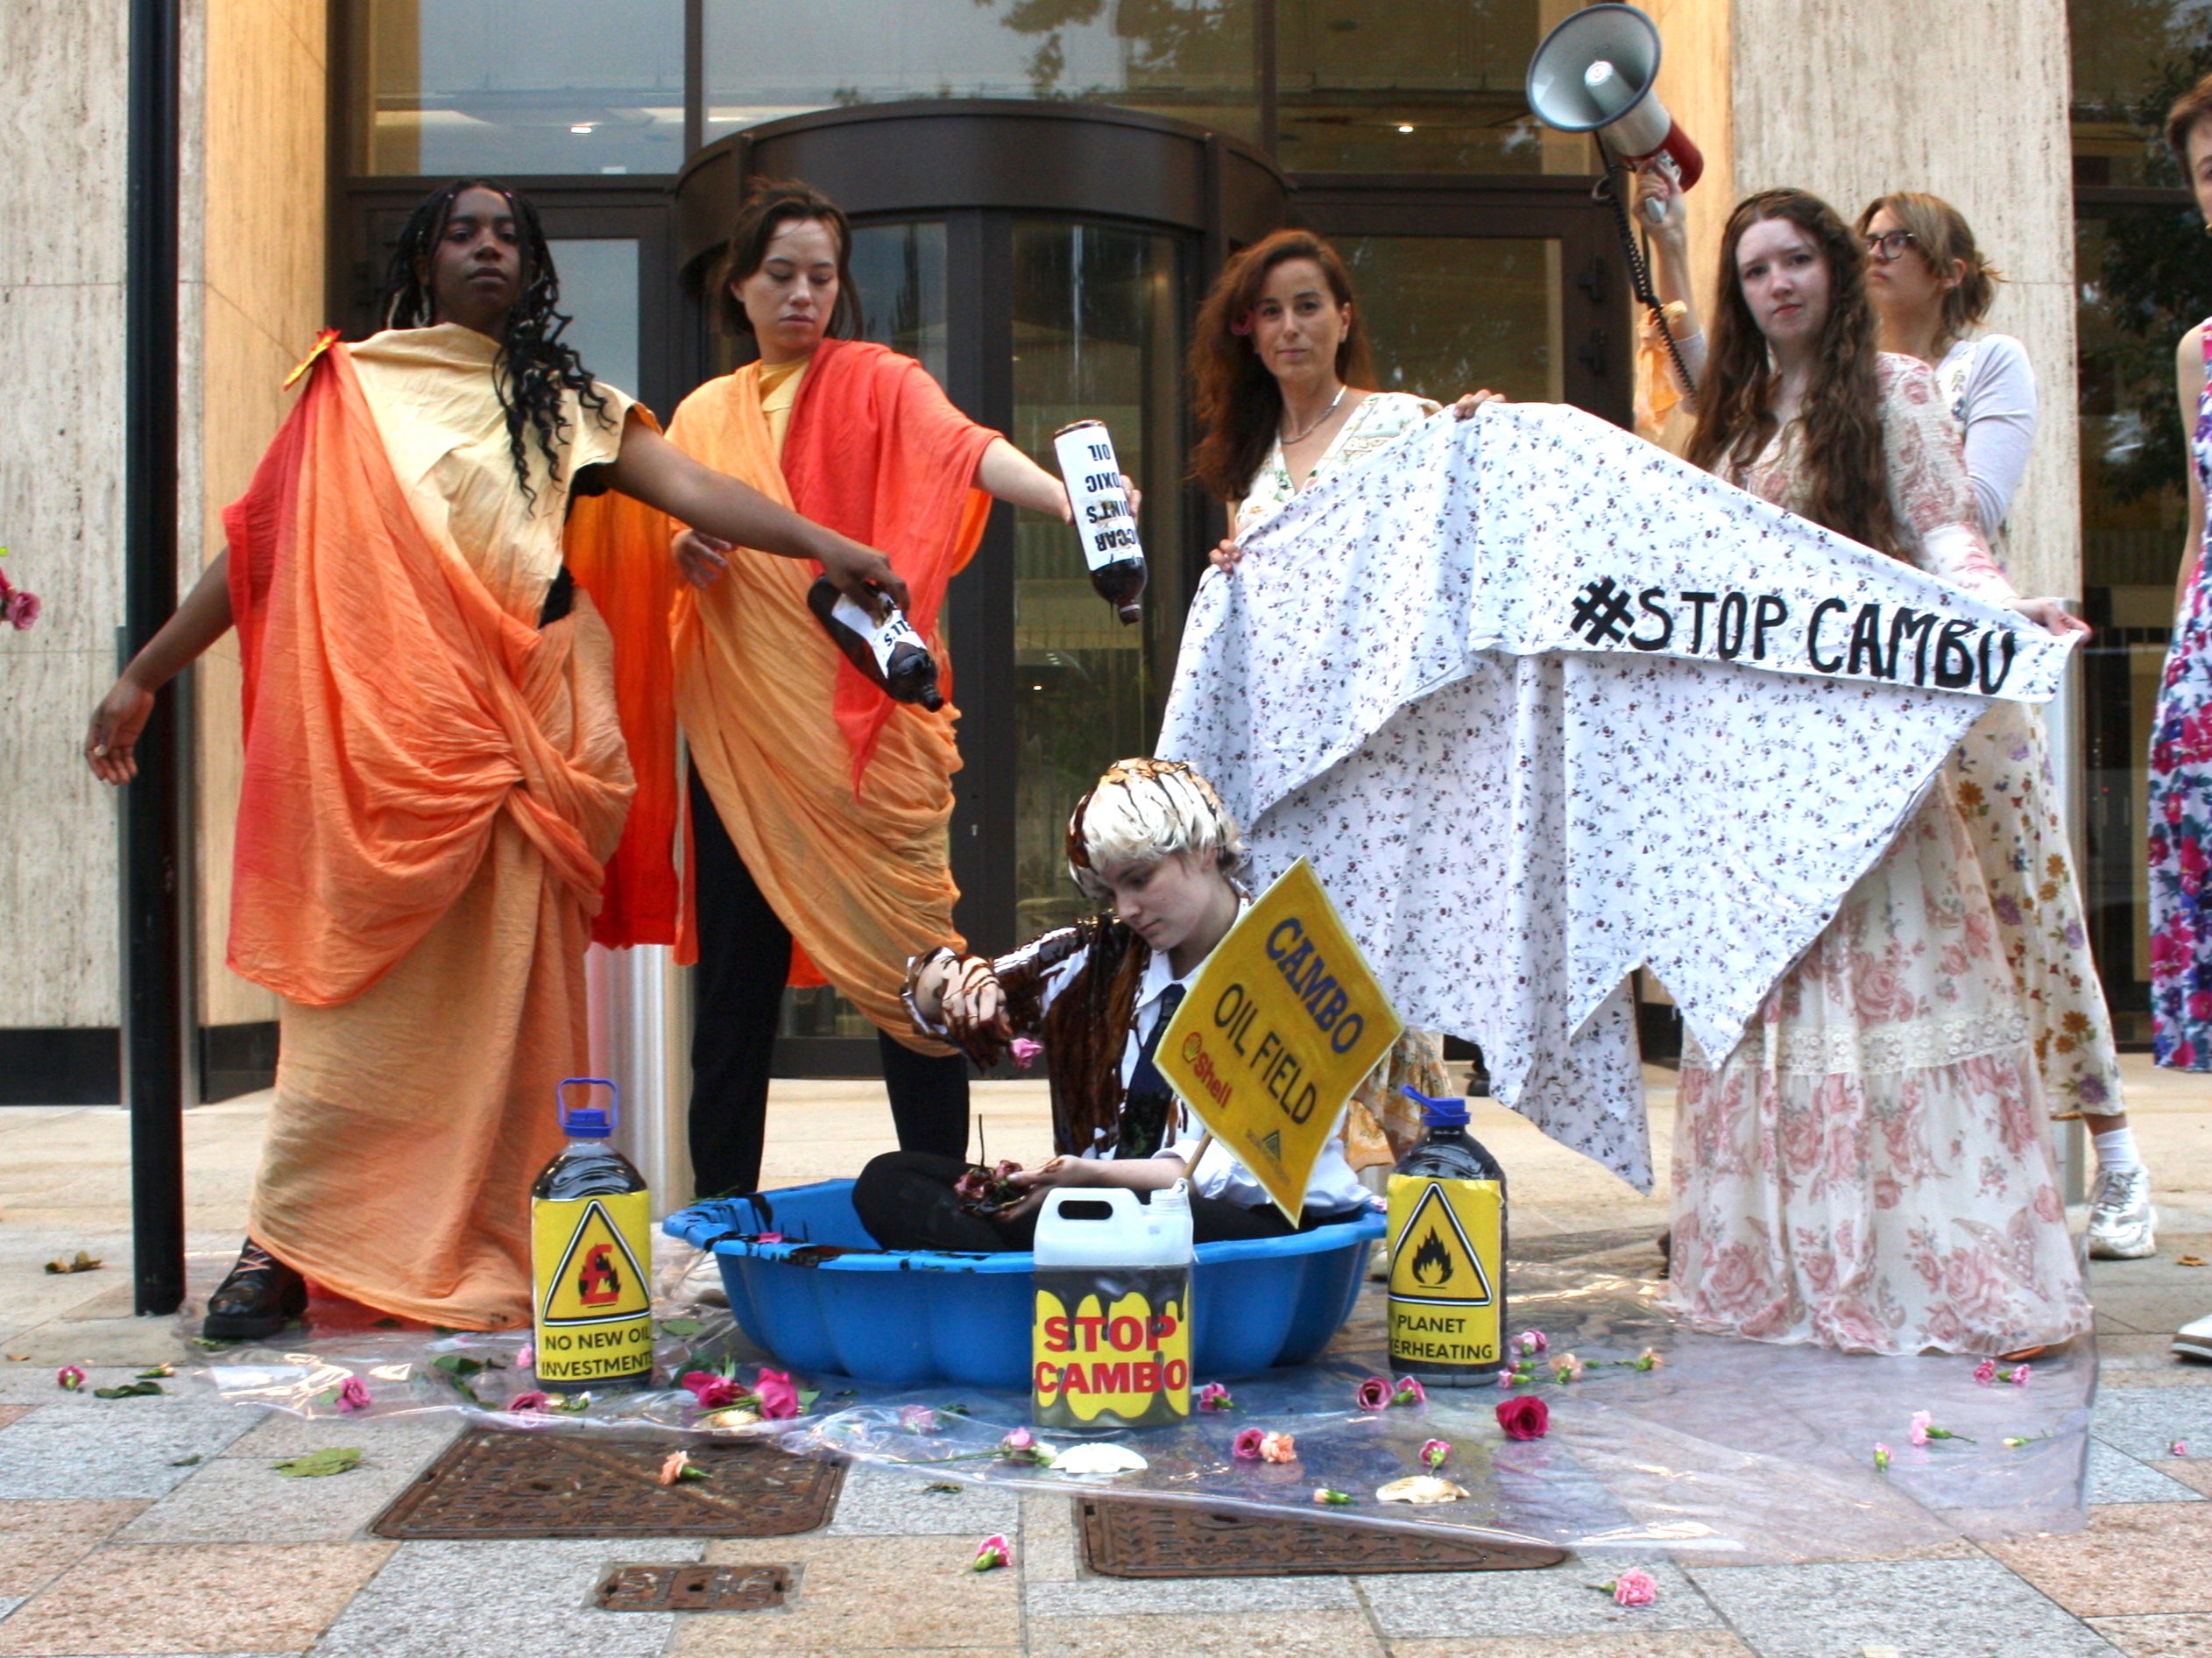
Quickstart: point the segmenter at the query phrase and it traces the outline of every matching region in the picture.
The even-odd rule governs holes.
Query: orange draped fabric
[[[231,592],[244,666],[245,763],[237,833],[229,964],[244,977],[305,1005],[342,1003],[371,984],[429,930],[475,875],[497,818],[512,820],[587,914],[599,909],[603,860],[618,840],[633,785],[625,766],[613,777],[557,750],[542,730],[534,702],[549,689],[565,651],[501,609],[471,572],[442,554],[424,533],[400,490],[344,349],[326,352],[243,499],[226,511]]]
[[[909,956],[958,941],[945,841],[958,756],[951,706],[936,714],[891,702],[846,663],[803,603],[814,567],[740,549],[724,578],[705,592],[679,591],[675,614],[675,702],[696,767],[749,871],[795,940],[793,983],[804,983],[809,964],[880,1027],[924,1053],[951,1051],[915,1037],[899,996]],[[824,342],[806,369],[780,462],[760,403],[758,365],[711,382],[688,398],[669,426],[670,439],[701,461],[887,554],[913,595],[910,619],[945,663],[938,618],[947,582],[974,553],[990,504],[971,484],[994,434],[965,420],[915,362],[867,342]],[[678,959],[696,959],[689,902]]]
[[[613,644],[589,595],[542,631],[502,609],[462,554],[434,544],[410,508],[345,348],[327,353],[241,501],[228,512],[233,607],[244,646],[247,730],[230,940],[232,967],[286,996],[274,1106],[249,1225],[272,1253],[328,1288],[385,1311],[463,1329],[511,1326],[529,1316],[528,1188],[559,1145],[554,1085],[589,1061],[583,959],[601,892],[600,864],[618,841],[633,783],[615,712]],[[494,396],[484,363],[458,361],[453,385],[466,395]]]

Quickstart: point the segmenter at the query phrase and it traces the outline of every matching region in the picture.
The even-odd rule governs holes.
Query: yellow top
[[[559,481],[554,481],[534,432],[525,436],[533,501],[518,486],[495,374],[499,342],[456,323],[386,331],[347,349],[394,471],[427,534],[473,570],[509,613],[534,625],[548,588],[560,569],[569,492],[581,469],[616,459],[632,398],[601,382],[607,407],[597,414],[584,410],[574,391],[562,394],[565,449]]]
[[[803,372],[811,358],[802,358],[778,365],[760,364],[759,374],[761,412],[766,416],[777,457],[781,458]]]

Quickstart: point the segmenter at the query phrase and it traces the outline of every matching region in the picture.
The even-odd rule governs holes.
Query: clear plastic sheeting
[[[1385,1374],[1382,1293],[1374,1288],[1321,1363],[1232,1382],[1236,1409],[1199,1414],[1177,1428],[1111,1436],[1147,1459],[1142,1472],[1069,1477],[999,1455],[1002,1436],[1028,1421],[1024,1398],[922,1392],[873,1400],[789,1427],[784,1444],[960,1481],[1191,1503],[1221,1510],[1315,1512],[1317,1487],[1348,1494],[1353,1503],[1325,1509],[1332,1520],[1591,1550],[1663,1548],[1749,1563],[1869,1557],[1977,1537],[2076,1529],[2085,1522],[2084,1480],[2095,1360],[2084,1344],[2038,1363],[2027,1385],[1977,1382],[1974,1360],[1951,1357],[1898,1359],[1701,1337],[1685,1331],[1658,1303],[1664,1286],[1577,1267],[1516,1265],[1511,1277],[1513,1329],[1546,1333],[1532,1387],[1430,1388],[1425,1405],[1358,1410],[1353,1394],[1362,1378]],[[1462,1500],[1420,1507],[1376,1500],[1384,1483],[1423,1471],[1420,1448],[1433,1438],[1452,1447],[1439,1473],[1468,1492]],[[1545,1438],[1509,1442],[1495,1418],[1499,1400],[1533,1392],[1551,1411]],[[1237,1433],[1252,1428],[1293,1436],[1297,1461],[1273,1464],[1233,1455]],[[1572,1352],[1588,1367],[1579,1382],[1553,1381],[1551,1364]],[[1912,1444],[1914,1414],[1959,1436]],[[1629,1363],[1649,1349],[1661,1362],[1646,1372]],[[1053,1448],[1080,1443],[1075,1435],[1039,1434]],[[1873,1463],[1877,1443],[1891,1451],[1886,1472]]]
[[[1325,1511],[1334,1520],[1594,1550],[1655,1548],[1749,1563],[1870,1557],[1980,1537],[2078,1529],[2086,1521],[2084,1484],[2095,1358],[2086,1341],[2037,1362],[2026,1385],[1977,1381],[1974,1359],[1856,1356],[1693,1335],[1660,1305],[1664,1286],[1586,1262],[1512,1266],[1511,1329],[1545,1333],[1531,1387],[1429,1388],[1425,1404],[1360,1410],[1353,1395],[1363,1379],[1388,1375],[1382,1288],[1375,1284],[1320,1361],[1245,1378],[1197,1376],[1229,1386],[1235,1406],[1171,1428],[1092,1435],[1031,1431],[1049,1447],[1109,1441],[1145,1458],[1144,1470],[1113,1475],[1068,1475],[1001,1455],[1006,1435],[1029,1423],[1027,1395],[955,1387],[894,1391],[834,1377],[798,1375],[798,1387],[816,1394],[798,1418],[720,1430],[777,1439],[794,1454],[840,1456],[924,1478],[1313,1517],[1318,1487],[1353,1499]],[[566,1411],[516,1413],[505,1408],[537,1384],[521,1359],[528,1331],[479,1334],[399,1325],[359,1309],[319,1303],[282,1344],[209,1352],[201,1374],[226,1397],[311,1417],[351,1420],[449,1411],[501,1427],[582,1432],[701,1433],[703,1411],[675,1381],[689,1370],[731,1368],[744,1388],[764,1361],[722,1310],[674,1303],[655,1305],[660,1389],[597,1393]],[[1421,1506],[1377,1501],[1380,1486],[1425,1471],[1419,1453],[1431,1439],[1451,1445],[1439,1473],[1467,1492],[1463,1500]],[[1543,1398],[1551,1415],[1546,1437],[1509,1442],[1495,1417],[1499,1401],[1522,1393]],[[1236,1436],[1251,1428],[1292,1436],[1297,1460],[1271,1464],[1234,1455]],[[1915,1412],[1957,1437],[1912,1443]],[[1572,1353],[1587,1367],[1579,1381],[1555,1381],[1552,1365]],[[661,1262],[663,1290],[680,1283],[689,1251]],[[1661,1361],[1649,1371],[1632,1367],[1647,1349]],[[1890,1450],[1887,1471],[1874,1466],[1876,1443]],[[182,1332],[196,1335],[196,1303]]]

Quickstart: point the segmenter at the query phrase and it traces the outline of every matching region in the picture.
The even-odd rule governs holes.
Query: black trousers
[[[967,1168],[965,1159],[903,1149],[878,1155],[865,1168],[855,1186],[852,1203],[860,1219],[882,1248],[972,1253],[1025,1252],[1033,1248],[1036,1219],[1034,1212],[1012,1224],[972,1215],[960,1209],[952,1186]],[[1310,1217],[1303,1227],[1294,1227],[1274,1208],[1256,1209],[1193,1195],[1190,1199],[1195,1243],[1280,1238],[1324,1223],[1322,1217]]]
[[[771,1068],[782,998],[791,960],[792,937],[746,870],[696,772],[689,783],[696,876],[699,949],[692,1059],[695,1077],[688,1124],[696,1196],[700,1198],[753,1191],[758,1188]],[[967,1146],[969,1098],[967,1062],[958,1055],[938,1058],[918,1055],[879,1031],[879,1048],[900,1146],[960,1159]]]

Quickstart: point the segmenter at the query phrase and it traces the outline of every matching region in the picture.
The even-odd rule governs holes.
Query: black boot
[[[233,1340],[258,1339],[277,1334],[289,1321],[304,1314],[308,1300],[306,1281],[300,1273],[272,1257],[263,1247],[248,1238],[235,1266],[208,1301],[201,1333],[207,1338]]]

